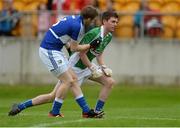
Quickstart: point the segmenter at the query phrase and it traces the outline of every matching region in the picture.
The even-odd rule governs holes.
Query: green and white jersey
[[[84,37],[82,39],[80,43],[81,44],[88,44],[92,42],[94,40],[101,36],[102,37],[102,41],[98,47],[94,50],[90,49],[86,54],[89,60],[91,61],[97,56],[103,52],[105,48],[110,42],[112,38],[112,34],[110,33],[109,33],[104,36],[104,29],[102,25],[101,27],[97,27],[93,29],[86,33]],[[82,69],[84,69],[87,67],[82,63],[83,62],[79,59],[75,65],[75,67],[78,67]]]

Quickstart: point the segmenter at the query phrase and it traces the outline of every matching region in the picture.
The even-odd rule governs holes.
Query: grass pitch
[[[138,126],[145,127],[145,126],[152,127],[154,126],[159,127],[176,126],[180,126],[180,87],[170,86],[163,87],[161,86],[143,86],[125,85],[121,85],[115,86],[108,100],[105,105],[104,110],[106,114],[103,119],[85,119],[81,118],[81,111],[80,109],[74,100],[71,93],[68,93],[68,96],[65,101],[62,108],[62,112],[65,116],[65,118],[48,118],[47,115],[51,108],[51,103],[39,106],[29,108],[25,110],[18,115],[14,117],[8,117],[7,115],[12,103],[21,102],[27,99],[31,98],[40,94],[50,92],[48,91],[53,89],[53,85],[45,86],[32,86],[28,85],[24,86],[21,85],[17,86],[2,85],[0,88],[0,126],[3,127],[68,127],[121,127],[125,126],[129,127],[133,126],[140,127]],[[90,106],[94,108],[100,87],[97,85],[82,86],[82,88],[85,96]]]

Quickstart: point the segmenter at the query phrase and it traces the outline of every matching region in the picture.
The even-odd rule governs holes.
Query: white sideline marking
[[[50,123],[43,123],[31,126],[34,127],[46,127],[54,125],[59,125],[71,123],[81,122],[85,122],[89,121],[87,122],[91,121],[95,121],[93,120],[81,119],[75,120],[63,121],[60,119],[59,121]]]
[[[152,118],[148,117],[150,118],[146,117],[130,117],[126,116],[128,117],[124,116],[117,116],[119,117],[109,118],[104,118],[104,120],[109,120],[113,119],[117,120],[122,119],[128,119],[143,120],[164,120],[175,121],[180,120],[179,118],[164,118],[158,117]],[[71,123],[86,122],[94,121],[94,119],[88,120],[90,119],[86,120],[88,119],[77,119],[79,120],[74,120],[64,121],[60,120],[56,122],[48,123],[43,123],[31,126],[34,127],[44,127],[48,126],[59,125]],[[103,120],[101,119],[96,119],[99,120]]]
[[[162,117],[164,118],[160,117],[130,117],[126,116],[128,117],[123,116],[119,116],[116,118],[109,118],[112,119],[131,119],[144,120],[173,120],[171,121],[176,120],[174,121],[179,120],[180,120],[179,118],[168,118],[164,117],[166,118]]]
[[[25,113],[21,113],[15,116],[22,116],[20,115],[27,116],[37,116],[37,114],[29,114]],[[0,113],[0,116],[7,116],[9,114],[7,113]],[[38,116],[48,116],[48,114],[38,114]]]

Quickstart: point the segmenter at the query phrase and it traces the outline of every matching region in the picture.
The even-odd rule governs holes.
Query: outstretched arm
[[[70,43],[71,43],[70,47],[71,51],[82,51],[86,50],[90,48],[95,49],[99,46],[102,40],[101,38],[98,38],[94,40],[89,44],[80,44],[76,41],[72,40]]]
[[[89,50],[84,50],[86,51],[81,51],[79,55],[81,59],[81,60],[86,67],[90,68],[92,65],[86,54],[88,51]]]
[[[71,51],[82,51],[86,50],[90,48],[90,44],[87,44],[79,45],[79,43],[75,41],[71,41],[70,43],[70,47]]]

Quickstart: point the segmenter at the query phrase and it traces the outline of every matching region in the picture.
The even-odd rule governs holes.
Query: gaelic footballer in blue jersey
[[[78,84],[76,79],[77,79],[76,75],[73,71],[68,65],[68,60],[62,50],[63,46],[68,42],[70,42],[70,47],[71,51],[81,51],[86,50],[90,48],[94,48],[98,46],[99,45],[96,41],[96,39],[93,43],[89,44],[79,45],[79,42],[83,36],[84,35],[85,27],[90,25],[91,22],[98,16],[98,12],[97,9],[91,6],[86,6],[88,7],[83,8],[80,14],[80,15],[75,16],[75,15],[65,17],[52,26],[46,33],[40,45],[39,52],[39,54],[40,58],[50,72],[62,82],[61,86],[55,87],[54,96],[54,100],[51,111],[49,112],[49,116],[52,117],[63,117],[62,113],[60,111],[62,105],[69,87],[73,88],[73,92],[76,100],[78,104],[81,108],[83,113],[83,116],[88,117],[96,117],[98,114],[91,110],[90,109],[86,102],[80,87]],[[20,112],[24,109],[31,106],[38,104],[40,104],[44,101],[39,96],[38,98],[26,101],[17,105],[14,105],[9,113],[10,116],[13,116]]]

